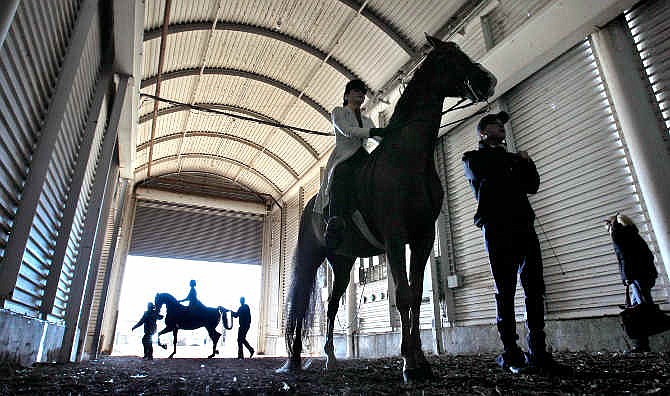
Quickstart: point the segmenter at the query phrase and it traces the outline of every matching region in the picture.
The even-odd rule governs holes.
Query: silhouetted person
[[[156,332],[157,328],[156,321],[163,318],[156,310],[153,303],[149,302],[147,306],[147,311],[143,315],[139,322],[131,328],[133,331],[144,323],[144,335],[142,339],[142,343],[144,348],[144,355],[142,359],[153,360],[153,356],[152,335]]]
[[[477,125],[480,141],[478,150],[466,152],[463,157],[465,175],[471,186],[478,204],[474,219],[475,226],[482,228],[494,282],[497,318],[497,327],[504,349],[503,353],[496,358],[496,362],[504,369],[517,373],[527,366],[549,371],[568,371],[567,367],[557,364],[546,350],[545,340],[544,303],[545,287],[539,242],[534,227],[535,215],[526,194],[535,194],[539,189],[540,179],[535,165],[526,152],[510,153],[506,149],[504,124],[509,120],[509,115],[504,112],[484,116]],[[517,344],[518,337],[514,309],[514,298],[517,285],[517,275],[519,273],[525,296],[528,336],[528,354],[524,353]]]
[[[196,282],[195,280],[191,280],[189,284],[190,286],[190,290],[186,298],[179,300],[180,303],[185,301],[189,301],[189,308],[193,310],[194,309],[196,309],[204,307],[202,303],[198,300],[197,295],[195,288],[196,286]]]
[[[605,221],[613,242],[614,248],[619,264],[620,274],[624,285],[630,287],[632,304],[654,304],[651,292],[656,280],[658,273],[654,264],[654,256],[644,239],[640,236],[637,228],[630,218],[624,215],[618,214]],[[639,338],[632,339],[633,345],[632,353],[650,352],[649,338],[644,336]]]
[[[247,348],[250,354],[249,358],[253,357],[254,353],[254,350],[251,346],[246,339],[246,335],[250,329],[251,319],[250,308],[245,302],[245,298],[240,296],[240,306],[236,312],[232,313],[232,317],[239,318],[239,324],[237,341],[238,345],[238,358],[243,360],[243,345]]]

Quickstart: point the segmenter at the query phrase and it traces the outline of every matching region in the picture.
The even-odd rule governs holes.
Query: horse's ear
[[[427,41],[429,45],[434,48],[438,48],[443,42],[437,38],[430,35],[426,33],[424,33]]]

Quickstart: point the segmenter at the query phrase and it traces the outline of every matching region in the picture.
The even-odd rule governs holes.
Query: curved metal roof
[[[253,119],[325,132],[331,131],[329,111],[341,103],[342,88],[350,78],[362,78],[371,89],[370,99],[394,81],[401,69],[421,54],[425,44],[424,32],[442,34],[459,11],[482,1],[466,0],[363,1],[347,0],[146,0],[145,11],[141,93],[155,95],[159,86],[159,96],[185,104],[158,103],[143,97],[140,105],[135,164],[136,181],[172,175],[183,178],[195,173],[216,175],[258,193],[281,197],[330,151],[334,143],[332,136],[321,136],[222,115],[193,110],[188,104],[219,110]]]

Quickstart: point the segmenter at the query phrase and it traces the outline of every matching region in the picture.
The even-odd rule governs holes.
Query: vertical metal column
[[[271,307],[270,293],[271,289],[270,281],[271,277],[271,250],[272,224],[271,214],[270,210],[266,210],[262,233],[263,237],[262,250],[261,284],[262,288],[260,295],[260,303],[258,319],[258,325],[257,354],[265,354],[266,348],[266,342],[269,324],[269,319],[268,314]]]
[[[114,232],[111,239],[112,243],[107,259],[106,270],[104,275],[103,288],[101,292],[93,337],[91,344],[93,349],[89,351],[92,358],[97,358],[100,350],[100,338],[102,326],[106,309],[106,301],[111,284],[111,277],[114,260],[118,246],[121,244],[119,240],[120,232],[120,227],[123,220],[123,212],[125,208],[125,196],[122,196],[118,201],[117,213],[114,219]],[[128,180],[122,178],[120,181],[119,193],[124,194],[127,190]]]
[[[120,78],[110,117],[110,121],[104,137],[101,156],[97,168],[89,206],[87,210],[80,250],[75,266],[74,276],[72,280],[70,296],[65,315],[66,327],[61,348],[60,361],[69,361],[71,354],[79,319],[86,279],[91,266],[91,257],[96,230],[99,220],[103,198],[117,140],[117,129],[124,100],[127,100],[128,85],[129,79],[127,75]]]
[[[109,285],[107,286],[108,294],[106,299],[100,303],[105,305],[105,309],[100,336],[99,349],[102,354],[111,354],[113,347],[114,338],[119,302],[126,262],[129,250],[132,234],[136,205],[136,199],[134,190],[130,184],[124,201],[124,206],[117,250],[113,260]]]
[[[628,33],[624,17],[620,16],[605,27],[593,34],[593,41],[598,59],[614,105],[625,141],[637,176],[640,188],[667,273],[670,274],[670,182],[670,162],[662,136],[667,133],[660,123],[650,100],[647,84],[641,72],[642,64],[634,44]]]
[[[69,240],[77,209],[77,205],[89,162],[97,159],[97,148],[92,147],[98,125],[98,118],[113,75],[111,68],[104,71],[95,88],[96,95],[92,106],[89,112],[84,139],[79,149],[79,158],[70,184],[71,188],[65,206],[52,261],[52,266],[48,274],[46,288],[40,310],[42,319],[46,319],[53,308],[64,259],[66,255]]]
[[[94,292],[97,281],[100,261],[105,236],[105,232],[109,218],[108,214],[111,207],[118,178],[118,165],[109,171],[106,183],[106,189],[95,233],[95,240],[93,246],[93,253],[89,263],[90,268],[88,273],[82,306],[78,322],[78,332],[79,336],[76,345],[75,361],[80,361],[85,343],[87,333],[88,323],[90,319],[91,306]],[[118,157],[116,160],[118,164]]]
[[[4,43],[4,41],[13,21],[15,15],[21,0],[3,0],[0,4],[0,48]]]
[[[69,97],[73,94],[75,78],[81,62],[88,35],[96,15],[98,4],[98,0],[85,0],[80,11],[69,48],[63,64],[61,75],[56,85],[55,93],[46,117],[43,130],[32,160],[21,200],[18,206],[15,221],[5,251],[5,256],[0,264],[0,305],[4,305],[4,300],[11,298],[16,283],[33,220],[36,214],[39,199],[46,181],[46,177],[50,161],[65,113]]]

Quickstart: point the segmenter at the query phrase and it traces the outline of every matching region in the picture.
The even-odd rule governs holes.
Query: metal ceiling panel
[[[185,112],[179,112],[157,117],[156,132],[156,137],[178,132],[177,127],[183,124],[183,120],[187,113]],[[147,121],[139,124],[137,142],[139,146],[150,140],[152,124],[151,117]]]
[[[394,26],[418,48],[425,43],[425,39],[424,32],[433,33],[439,30],[445,23],[467,0],[452,0],[448,1],[438,0],[391,1],[383,0],[372,0],[367,3],[366,8],[373,10]]]
[[[165,60],[163,72],[166,73],[170,71],[195,67],[199,67],[201,64],[203,48],[206,44],[209,32],[205,31],[194,31],[168,35],[166,39]],[[157,75],[158,69],[161,38],[156,39],[150,40],[144,42],[143,72],[143,78]]]

